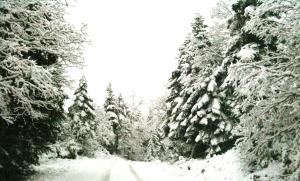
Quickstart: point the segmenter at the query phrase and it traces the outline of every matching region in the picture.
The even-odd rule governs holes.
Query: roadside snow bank
[[[194,159],[188,161],[182,160],[175,163],[176,167],[175,173],[179,175],[187,175],[187,174],[194,178],[197,178],[198,180],[213,181],[221,181],[225,180],[236,181],[246,180],[244,179],[246,175],[243,171],[242,167],[234,149],[229,151],[221,155],[217,155],[209,159],[202,160],[198,160]]]
[[[184,160],[179,161],[175,163],[176,168],[174,171],[174,173],[180,176],[188,175],[193,178],[199,181],[251,181],[256,180],[265,181],[276,180],[280,180],[280,176],[283,172],[283,168],[281,164],[275,162],[269,165],[269,167],[256,172],[250,173],[244,168],[242,162],[238,157],[238,150],[232,149],[221,155],[217,155],[209,159],[201,160],[193,159],[188,161]]]
[[[209,159],[201,160],[193,159],[188,161],[183,159],[179,161],[172,165],[170,164],[158,161],[148,162],[132,162],[130,163],[133,167],[141,176],[146,181],[171,181],[187,181],[185,180],[194,181],[240,181],[244,181],[247,175],[243,172],[242,167],[238,158],[235,150],[231,150],[223,154],[215,156]]]

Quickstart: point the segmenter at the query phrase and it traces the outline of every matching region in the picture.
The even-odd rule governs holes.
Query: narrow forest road
[[[99,158],[95,159],[83,158],[75,160],[60,159],[50,160],[43,163],[35,168],[37,172],[35,176],[28,180],[35,181],[170,181],[183,181],[187,179],[181,176],[174,174],[174,171],[171,166],[165,163],[159,162],[152,164],[148,162],[135,162],[129,161],[119,158],[114,157],[112,158]]]
[[[237,154],[237,150],[231,150],[221,155],[217,155],[211,158],[202,160],[191,160],[187,161],[181,160],[172,165],[165,162],[157,161],[148,162],[136,161],[130,161],[117,157],[100,155],[96,158],[79,158],[75,160],[65,159],[54,159],[41,161],[41,165],[34,167],[37,173],[29,180],[32,181],[242,181],[252,181],[254,175],[259,175],[266,180],[270,180],[266,176],[277,172],[279,176],[282,169],[280,165],[274,162],[274,165],[262,171],[251,173],[245,172]]]

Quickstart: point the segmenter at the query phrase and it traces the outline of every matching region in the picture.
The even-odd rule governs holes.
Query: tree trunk
[[[118,154],[118,148],[119,140],[119,136],[117,133],[116,136],[114,146],[114,153],[117,154]]]
[[[194,144],[192,150],[191,155],[190,153],[190,158],[193,158],[195,152],[196,146],[198,144]]]

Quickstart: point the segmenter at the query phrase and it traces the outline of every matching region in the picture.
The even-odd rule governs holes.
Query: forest
[[[69,96],[64,92],[64,88],[70,85],[71,78],[66,75],[67,69],[71,67],[80,67],[84,65],[83,53],[88,37],[84,26],[80,29],[76,28],[64,19],[66,4],[63,0],[0,0],[0,163],[0,180],[26,180],[35,173],[34,166],[39,164],[42,156],[46,155],[51,159],[77,159],[82,157],[95,158],[99,152],[106,155],[114,155],[128,160],[147,162],[158,160],[172,164],[184,159],[204,160],[234,150],[248,173],[260,171],[274,163],[282,166],[281,172],[275,177],[268,175],[270,180],[300,180],[300,2],[296,0],[219,0],[212,12],[214,23],[208,26],[200,14],[196,15],[184,42],[178,47],[177,68],[173,70],[166,88],[167,94],[156,99],[149,107],[147,117],[141,112],[141,101],[128,102],[114,87],[113,81],[107,86],[105,100],[102,105],[96,105],[89,95],[88,88],[88,81],[83,75],[74,93],[75,98],[70,106],[65,110],[65,102]],[[252,180],[261,180],[254,176]]]

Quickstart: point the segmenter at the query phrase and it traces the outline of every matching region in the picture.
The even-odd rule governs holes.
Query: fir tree
[[[130,139],[132,133],[130,129],[132,126],[130,123],[130,114],[127,106],[121,94],[120,94],[117,99],[117,105],[119,121],[118,142],[119,140],[118,149],[118,153],[124,156],[126,156],[126,152],[128,152],[128,148],[129,150],[132,145],[128,142],[132,141]]]
[[[183,45],[179,50],[180,53],[178,59],[178,66],[176,70],[172,72],[172,75],[169,82],[168,88],[170,93],[166,101],[168,105],[167,116],[172,119],[171,117],[177,114],[181,111],[179,109],[185,98],[186,100],[190,92],[186,92],[187,89],[192,83],[195,79],[197,74],[199,71],[199,67],[194,63],[197,55],[201,49],[210,44],[208,40],[204,34],[204,29],[207,27],[203,23],[203,19],[199,16],[197,16],[194,23],[192,24],[193,30],[193,34],[187,38]]]
[[[70,106],[68,115],[69,115],[71,123],[71,129],[75,138],[75,140],[79,142],[82,146],[83,148],[84,154],[88,155],[89,150],[92,145],[88,145],[91,144],[90,140],[94,138],[96,129],[95,116],[94,108],[92,104],[92,100],[89,97],[87,93],[87,83],[85,77],[82,77],[79,82],[79,86],[76,90],[74,94],[75,95],[75,99],[73,105]]]
[[[168,112],[168,135],[170,138],[182,140],[189,144],[193,145],[193,149],[191,151],[191,157],[204,155],[208,156],[225,151],[233,145],[234,139],[231,133],[232,128],[234,124],[234,119],[224,98],[225,96],[221,88],[222,83],[224,79],[223,76],[226,69],[226,63],[220,64],[220,57],[218,56],[211,55],[212,48],[209,40],[206,35],[205,26],[201,17],[196,17],[195,22],[192,26],[193,30],[193,35],[190,46],[188,46],[188,50],[190,56],[188,64],[191,70],[188,74],[184,74],[185,79],[180,79],[183,85],[178,97],[171,103],[171,105],[177,102],[176,107],[173,106]]]
[[[113,153],[117,153],[118,152],[119,138],[120,132],[119,134],[120,128],[120,122],[119,111],[118,103],[117,99],[116,99],[112,89],[111,83],[110,82],[106,90],[107,93],[104,105],[104,111],[106,112],[108,120],[111,122],[111,127],[112,125],[114,136],[115,134],[114,142],[114,146]]]

